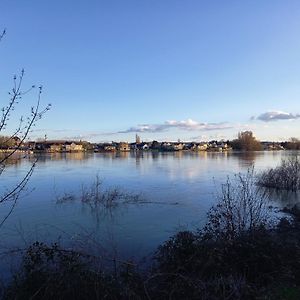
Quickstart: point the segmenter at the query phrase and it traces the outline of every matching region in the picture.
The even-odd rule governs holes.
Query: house
[[[103,150],[107,152],[113,152],[117,150],[116,148],[117,147],[111,144],[107,145],[104,145]]]
[[[199,143],[201,144],[197,145],[197,150],[202,151],[206,151],[208,147],[208,144],[206,143]]]
[[[163,142],[161,145],[161,150],[166,151],[173,151],[173,148],[171,143],[167,142]]]
[[[117,150],[119,151],[126,152],[130,151],[130,145],[126,142],[120,142],[117,146]]]
[[[34,150],[36,147],[36,142],[34,141],[29,141],[25,143],[24,146],[27,150]]]
[[[190,149],[194,151],[206,151],[208,148],[208,144],[204,143],[194,143],[190,145]]]
[[[173,146],[173,150],[176,151],[178,151],[183,150],[184,146],[184,144],[180,143],[175,143],[171,146]]]
[[[75,152],[84,151],[83,145],[78,143],[72,142],[66,142],[64,145],[64,150],[67,152]]]
[[[223,151],[227,151],[232,150],[232,146],[231,148],[227,143],[222,143],[221,146]]]
[[[284,150],[284,148],[280,143],[270,142],[264,142],[262,143],[263,147],[264,150],[275,151],[280,150]]]
[[[150,148],[148,144],[143,142],[142,143],[136,144],[136,150],[140,150],[143,151],[151,149]]]
[[[138,150],[138,145],[135,141],[134,143],[130,143],[130,145],[129,145],[131,150],[136,151]]]
[[[19,137],[15,136],[12,138],[14,146],[18,146],[22,144],[22,141]]]
[[[30,142],[29,145],[29,147],[33,147],[31,149],[35,151],[46,151],[46,144],[43,142]]]
[[[143,151],[144,150],[149,150],[150,148],[148,144],[147,143],[143,143],[141,147]]]
[[[55,140],[51,140],[53,141],[45,141],[35,142],[35,144],[32,143],[31,146],[34,146],[34,150],[36,151],[55,152],[75,152],[84,151],[84,148],[82,143],[78,143],[73,141]]]
[[[211,142],[213,143],[210,143],[207,149],[209,151],[217,152],[221,152],[222,151],[222,147],[215,142]]]
[[[61,152],[62,150],[62,144],[58,144],[54,143],[56,144],[50,144],[50,146],[51,147],[47,148],[48,152]]]
[[[178,151],[183,150],[184,146],[184,144],[182,143],[177,143],[163,142],[161,146],[161,150],[166,151]]]
[[[39,141],[35,143],[34,148],[35,146],[34,151],[55,152],[60,152],[64,150],[64,145],[65,141],[58,140],[54,140],[52,141]]]

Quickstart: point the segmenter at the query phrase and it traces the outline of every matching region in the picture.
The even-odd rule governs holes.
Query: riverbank
[[[222,201],[209,212],[207,225],[199,231],[181,231],[158,247],[153,257],[152,266],[144,270],[140,265],[130,261],[123,261],[116,258],[111,259],[112,268],[108,270],[103,267],[103,260],[107,259],[100,254],[95,256],[89,253],[70,248],[63,248],[59,243],[47,244],[37,241],[24,250],[22,264],[13,279],[6,287],[2,287],[2,299],[75,299],[109,299],[114,300],[131,299],[218,300],[276,299],[295,300],[300,297],[300,210],[296,207],[284,210],[286,214],[276,225],[272,225],[261,215],[251,226],[241,227],[227,227],[226,223],[237,226],[243,224],[237,219],[232,224],[230,220],[234,211],[232,206],[228,211],[229,215],[223,214],[226,202]],[[236,197],[233,203],[238,204]],[[251,204],[247,209],[251,209]]]

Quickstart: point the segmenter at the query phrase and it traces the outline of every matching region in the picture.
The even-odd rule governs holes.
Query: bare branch
[[[42,90],[42,86],[39,86],[36,104],[31,110],[27,118],[22,116],[19,119],[19,123],[14,131],[6,137],[2,137],[3,143],[8,150],[0,160],[0,176],[3,175],[7,165],[14,154],[21,149],[24,142],[35,125],[37,121],[41,119],[44,114],[50,109],[51,105],[49,104],[44,108],[40,108]],[[25,72],[23,68],[18,77],[16,74],[13,78],[13,85],[9,93],[9,99],[8,104],[1,109],[0,118],[0,133],[2,134],[7,128],[11,116],[14,111],[17,104],[21,101],[22,97],[32,91],[35,87],[34,85],[26,90],[21,90]],[[0,223],[0,228],[4,223],[13,211],[21,194],[29,180],[35,167],[37,160],[35,160],[23,178],[18,182],[15,185],[12,189],[7,191],[2,195],[0,195],[0,204],[5,202],[12,201],[12,205],[8,213]],[[6,33],[5,29],[0,35],[0,42]],[[14,147],[10,146],[14,139]],[[18,160],[24,158],[19,156]]]
[[[6,33],[6,29],[4,29],[0,35],[0,41],[1,41],[3,37],[4,37]]]

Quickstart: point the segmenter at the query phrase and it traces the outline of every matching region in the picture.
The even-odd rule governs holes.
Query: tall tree
[[[238,133],[238,138],[232,141],[231,144],[233,148],[234,149],[244,151],[257,151],[262,150],[262,146],[260,142],[255,138],[252,131],[244,131]]]

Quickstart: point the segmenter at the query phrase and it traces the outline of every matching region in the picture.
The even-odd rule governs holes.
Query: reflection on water
[[[22,159],[26,156],[25,155],[21,153],[16,153],[11,156],[9,156],[9,153],[0,153],[0,161],[5,160],[5,165],[7,166],[12,165],[16,165],[21,164]]]
[[[72,161],[76,160],[80,161],[81,160],[85,160],[89,158],[90,156],[88,153],[84,152],[77,152],[69,153],[71,152],[61,153],[57,153],[53,152],[55,153],[41,154],[32,154],[32,156],[37,158],[39,161],[40,162],[52,161],[65,160]]]
[[[289,207],[290,208],[294,206],[295,205],[299,205],[300,203],[300,194],[299,192],[285,191],[281,191],[274,189],[264,189],[268,196],[268,197],[271,201],[271,206],[274,202],[280,210],[281,209],[285,207]]]
[[[83,232],[93,232],[106,246],[106,232],[114,236],[121,253],[127,256],[141,256],[148,253],[175,232],[177,228],[193,228],[201,226],[205,223],[207,211],[216,200],[216,186],[225,181],[227,176],[240,172],[244,172],[249,168],[254,166],[257,171],[280,164],[282,158],[291,155],[291,152],[278,151],[276,152],[249,152],[245,153],[231,152],[218,153],[214,152],[134,152],[88,153],[83,152],[75,153],[56,153],[37,155],[33,154],[28,159],[19,159],[7,166],[6,172],[2,178],[2,188],[11,186],[24,174],[34,159],[38,157],[38,162],[32,177],[28,185],[29,194],[22,197],[14,213],[9,219],[2,231],[6,244],[15,244],[20,240],[12,233],[17,224],[23,228],[23,232],[37,239],[43,230],[48,227],[46,237],[56,239],[64,233],[70,237],[78,236]],[[88,185],[94,180],[97,173],[103,181],[103,186],[108,187],[118,187],[128,192],[141,194],[145,200],[143,204],[121,206],[111,214],[99,213],[95,208],[86,206],[72,201],[57,205],[55,199],[65,193],[79,194],[83,185]],[[282,206],[287,202],[296,202],[300,199],[297,194],[280,194],[270,193],[270,198],[273,206]],[[1,206],[0,214],[4,215],[6,207]]]
[[[254,166],[256,157],[259,155],[262,155],[261,152],[256,152],[252,151],[250,152],[246,152],[236,158],[239,160],[239,165],[242,167],[249,167],[249,168]]]
[[[216,160],[223,159],[238,160],[241,167],[246,167],[253,166],[259,157],[264,160],[278,160],[277,158],[282,156],[282,152],[277,151],[261,152],[260,151],[254,152],[208,152],[204,151],[194,152],[188,151],[166,152],[151,151],[147,152],[140,151],[138,152],[115,152],[93,153],[86,152],[60,153],[25,154],[17,153],[10,157],[7,161],[8,165],[15,164],[20,164],[23,158],[31,158],[31,160],[39,159],[39,163],[51,161],[75,161],[88,160],[92,158],[97,159],[112,159],[110,160],[127,159],[139,161],[147,159],[147,160],[151,159],[152,161],[162,159],[160,160],[169,159],[193,159]],[[4,155],[0,154],[0,160]]]
[[[292,151],[270,151],[236,152],[232,151],[224,152],[212,152],[200,151],[198,152],[186,151],[164,152],[152,151],[140,151],[136,152],[111,152],[95,153],[85,152],[41,153],[34,153],[28,154],[16,153],[7,160],[8,164],[13,164],[14,162],[18,162],[25,157],[30,157],[34,159],[38,158],[41,161],[76,160],[88,160],[92,158],[99,159],[147,159],[151,158],[152,160],[161,159],[184,159],[188,158],[199,159],[197,158],[206,159],[238,159],[242,166],[245,165],[253,165],[259,158],[270,161],[280,159],[295,153]],[[4,157],[4,153],[0,153],[0,159]]]

